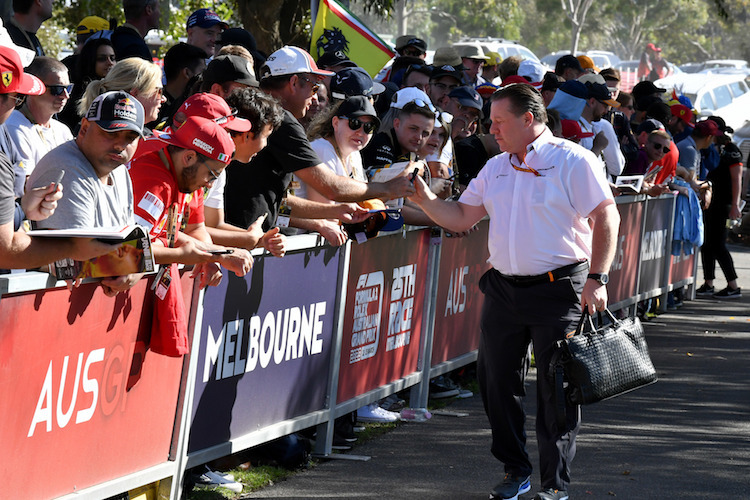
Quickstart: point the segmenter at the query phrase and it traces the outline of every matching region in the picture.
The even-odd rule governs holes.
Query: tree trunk
[[[280,25],[281,11],[285,0],[237,0],[237,7],[239,11],[239,16],[245,29],[253,34],[257,42],[258,49],[266,54],[270,54],[279,48],[283,45],[280,33]]]

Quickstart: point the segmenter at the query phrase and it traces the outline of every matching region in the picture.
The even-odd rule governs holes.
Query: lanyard
[[[525,162],[525,157],[522,161],[522,166],[517,166],[513,164],[512,159],[512,155],[509,160],[512,167],[515,170],[529,173],[533,173],[535,177],[541,177],[541,174],[535,169],[531,167]]]

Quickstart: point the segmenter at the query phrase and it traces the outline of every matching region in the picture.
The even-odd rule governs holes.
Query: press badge
[[[286,200],[284,200],[281,205],[279,209],[279,213],[277,219],[277,227],[289,227],[290,223],[291,209],[287,204],[286,206]]]
[[[154,290],[155,294],[160,300],[164,300],[172,280],[170,270],[170,266],[166,266],[161,268],[154,281],[151,288]]]

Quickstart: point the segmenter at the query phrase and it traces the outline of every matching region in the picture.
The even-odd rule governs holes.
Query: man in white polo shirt
[[[571,142],[556,138],[546,126],[546,113],[541,95],[530,85],[514,84],[497,91],[491,98],[492,133],[504,153],[491,159],[470,184],[457,202],[440,200],[418,179],[413,200],[440,225],[454,232],[466,231],[486,215],[490,216],[489,246],[492,269],[483,276],[479,286],[485,295],[478,363],[479,382],[484,404],[492,429],[492,454],[505,464],[505,478],[490,492],[490,498],[513,499],[530,490],[531,463],[525,445],[523,397],[529,342],[533,342],[537,369],[537,437],[539,446],[542,489],[534,498],[541,500],[562,500],[568,498],[570,464],[575,453],[575,440],[580,424],[578,408],[569,408],[566,428],[557,429],[552,384],[545,377],[555,343],[575,328],[582,308],[602,311],[607,304],[606,275],[614,255],[619,222],[619,215],[599,162],[591,152]]]

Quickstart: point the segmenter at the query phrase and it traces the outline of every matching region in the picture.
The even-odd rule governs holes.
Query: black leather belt
[[[499,276],[505,280],[517,286],[529,286],[553,282],[559,279],[570,276],[577,273],[588,269],[589,266],[587,261],[583,261],[578,263],[567,265],[540,275],[524,276],[519,276],[505,275],[498,272]]]

